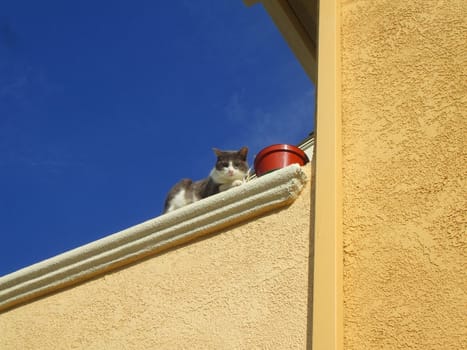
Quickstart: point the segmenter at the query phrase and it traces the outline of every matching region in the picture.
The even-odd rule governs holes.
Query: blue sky
[[[299,143],[313,128],[314,88],[261,4],[247,8],[241,0],[159,1],[50,1],[17,0],[0,2],[0,276],[155,217],[161,213],[166,192],[181,178],[201,179],[209,173],[215,159],[211,148],[237,149],[245,145],[250,148],[249,162],[265,146],[275,143]]]

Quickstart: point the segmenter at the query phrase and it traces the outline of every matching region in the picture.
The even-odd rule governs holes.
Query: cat
[[[249,169],[247,159],[248,147],[243,147],[237,151],[222,151],[216,148],[212,148],[217,158],[215,165],[207,178],[194,182],[190,179],[183,179],[173,186],[166,197],[163,214],[169,212],[187,205],[207,197],[243,184],[248,173]]]

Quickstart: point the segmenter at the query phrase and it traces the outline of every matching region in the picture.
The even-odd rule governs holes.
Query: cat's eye
[[[225,168],[229,167],[229,163],[224,161],[225,162],[221,162],[221,166]]]

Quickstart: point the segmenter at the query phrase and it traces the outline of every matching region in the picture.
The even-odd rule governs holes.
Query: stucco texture
[[[344,349],[467,349],[467,258],[466,225],[467,191],[467,109],[467,2],[463,0],[429,1],[425,0],[397,1],[360,0],[341,2],[343,170],[344,290]]]
[[[166,252],[82,284],[10,310],[0,315],[0,349],[183,349],[283,349],[304,348],[307,339],[308,267],[310,224],[310,186],[308,182],[299,197],[289,206],[216,233],[194,242]],[[304,169],[310,179],[310,165]]]

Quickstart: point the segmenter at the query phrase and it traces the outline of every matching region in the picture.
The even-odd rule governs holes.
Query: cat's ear
[[[212,149],[218,158],[222,153],[222,151],[216,148],[212,148]]]
[[[238,152],[238,154],[243,158],[241,159],[245,160],[247,159],[248,147],[244,146],[246,147],[242,147]]]

